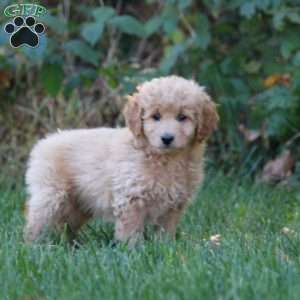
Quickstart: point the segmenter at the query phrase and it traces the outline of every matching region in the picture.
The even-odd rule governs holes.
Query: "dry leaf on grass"
[[[221,238],[222,238],[220,234],[215,234],[217,235],[213,235],[210,237],[210,241],[213,246],[220,246],[221,244]]]
[[[292,170],[294,166],[294,161],[289,150],[283,152],[280,156],[275,159],[268,162],[266,164],[263,169],[262,176],[262,181],[269,182],[275,182],[280,181],[286,178],[292,174]]]
[[[0,88],[8,88],[10,86],[11,74],[6,71],[0,71]]]
[[[268,76],[263,82],[264,88],[270,88],[277,84],[282,84],[286,86],[289,86],[291,82],[291,78],[290,74],[275,74]]]
[[[238,127],[239,130],[243,135],[246,141],[251,143],[258,139],[261,135],[261,133],[260,132],[256,130],[252,130],[245,127],[245,125],[241,124]]]
[[[287,235],[295,235],[296,233],[296,231],[287,227],[284,227],[281,229],[281,233]]]

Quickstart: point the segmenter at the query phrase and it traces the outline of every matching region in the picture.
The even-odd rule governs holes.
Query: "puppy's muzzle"
[[[164,145],[167,146],[171,145],[172,141],[173,143],[174,137],[174,136],[170,134],[163,134],[165,135],[161,136],[161,139]]]

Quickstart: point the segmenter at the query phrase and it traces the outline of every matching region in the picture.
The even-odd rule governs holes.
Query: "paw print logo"
[[[33,48],[39,46],[39,35],[44,34],[45,28],[42,23],[36,23],[35,17],[29,16],[24,20],[24,17],[16,16],[12,22],[6,24],[4,29],[6,33],[11,35],[10,38],[10,43],[12,47],[17,48],[23,45],[25,45]]]

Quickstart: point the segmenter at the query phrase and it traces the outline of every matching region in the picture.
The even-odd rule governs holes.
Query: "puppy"
[[[29,198],[27,205],[25,241],[35,241],[44,229],[49,228],[62,229],[67,224],[72,237],[82,225],[91,218],[99,217],[115,223],[115,239],[122,241],[127,241],[133,244],[142,233],[146,223],[154,224],[161,231],[166,232],[173,236],[182,213],[203,178],[203,158],[206,139],[217,126],[218,116],[215,105],[202,87],[192,81],[176,76],[156,78],[139,86],[136,92],[129,97],[124,112],[127,127],[119,129],[106,128],[71,130],[67,130],[53,134],[39,141],[34,147],[31,153],[26,176]]]

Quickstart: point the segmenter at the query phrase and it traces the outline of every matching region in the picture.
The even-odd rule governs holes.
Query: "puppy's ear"
[[[138,137],[142,135],[142,111],[138,102],[137,96],[138,95],[134,94],[131,96],[127,97],[128,101],[126,105],[123,113],[125,118],[126,124],[135,136]]]
[[[215,129],[217,129],[219,118],[219,116],[217,112],[216,105],[206,93],[204,94],[204,98],[202,94],[202,99],[205,101],[202,101],[200,111],[198,114],[198,121],[197,140],[200,142],[204,141],[204,140],[210,136]]]

